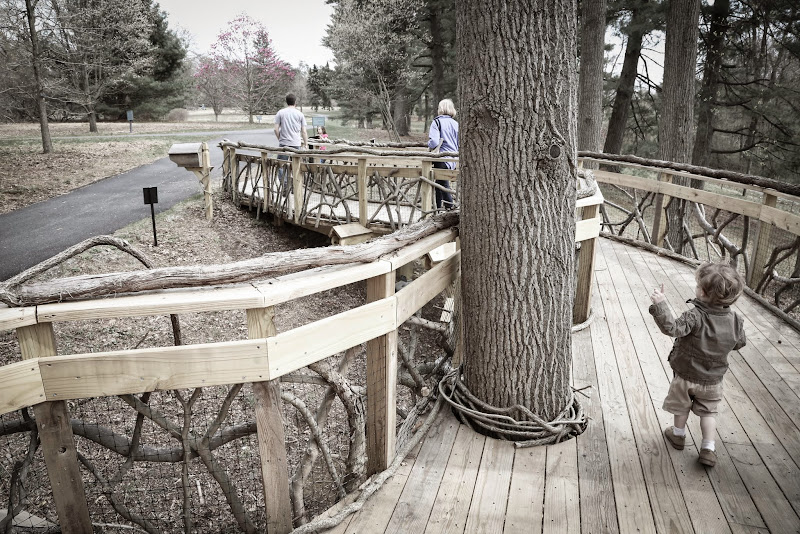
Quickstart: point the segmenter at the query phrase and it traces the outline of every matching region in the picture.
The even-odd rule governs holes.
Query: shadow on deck
[[[663,283],[670,303],[678,313],[686,309],[685,300],[694,295],[694,279],[691,267],[621,244],[601,239],[596,260],[595,319],[591,326],[573,336],[573,383],[577,389],[591,384],[590,398],[581,398],[591,420],[587,431],[577,439],[553,446],[515,450],[511,443],[487,439],[458,424],[449,411],[440,416],[420,446],[406,460],[402,467],[358,513],[350,516],[331,533],[482,533],[593,532],[800,533],[800,335],[744,295],[735,306],[746,319],[747,346],[730,356],[730,370],[725,378],[725,398],[718,421],[717,466],[709,469],[696,462],[701,435],[697,416],[690,416],[686,449],[678,452],[665,443],[661,430],[671,424],[671,415],[660,408],[672,374],[666,359],[673,341],[660,333],[647,311],[651,289]]]

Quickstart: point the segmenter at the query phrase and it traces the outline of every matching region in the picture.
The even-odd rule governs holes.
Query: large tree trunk
[[[606,0],[584,0],[581,4],[581,50],[580,65],[578,118],[579,122],[578,135],[578,150],[600,151],[601,143],[602,125],[603,119],[602,104],[604,44],[606,7]]]
[[[692,154],[691,163],[700,166],[710,166],[711,142],[714,133],[713,120],[716,105],[715,101],[717,93],[726,35],[729,28],[728,19],[730,12],[730,0],[716,0],[712,7],[710,28],[708,34],[706,56],[700,93],[696,136]],[[703,182],[697,181],[694,187],[702,188]]]
[[[432,2],[428,2],[430,29],[431,38],[429,47],[431,58],[432,92],[435,105],[444,98],[444,78],[445,74],[444,63],[444,57],[445,53],[441,22],[439,15],[439,7]]]
[[[410,123],[409,124],[410,113],[408,103],[408,90],[404,87],[398,87],[395,93],[395,98],[392,104],[392,110],[393,120],[397,133],[401,136],[408,136]]]
[[[26,0],[26,13],[28,24],[29,33],[31,41],[32,65],[37,94],[36,95],[43,149],[43,153],[53,153],[53,146],[49,130],[49,126],[47,112],[47,104],[45,98],[40,64],[41,60],[41,55],[36,24],[35,10],[38,0]]]
[[[608,129],[603,149],[604,153],[621,153],[629,111],[633,95],[638,68],[638,63],[641,53],[643,37],[653,29],[646,22],[650,19],[641,5],[637,4],[633,8],[623,64],[612,108],[612,113],[609,120]],[[642,4],[647,3],[647,0],[643,0]]]
[[[689,162],[692,145],[694,124],[695,78],[699,26],[700,0],[671,0],[668,4],[667,17],[662,111],[659,123],[659,158],[663,160],[685,163]],[[683,221],[686,213],[685,202],[676,199],[670,205],[667,216],[669,226],[667,236],[675,252],[682,253]],[[688,186],[688,179],[674,178],[676,182]]]
[[[460,163],[462,186],[462,289],[465,342],[464,371],[465,384],[478,398],[496,406],[524,405],[550,421],[567,406],[571,398],[569,379],[571,363],[570,339],[573,297],[576,173],[576,3],[568,0],[532,0],[528,2],[465,0],[458,3],[457,29],[460,40],[458,63],[462,149]]]

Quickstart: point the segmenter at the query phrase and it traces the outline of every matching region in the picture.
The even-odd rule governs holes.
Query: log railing
[[[584,163],[592,160],[602,168],[592,172],[601,185],[606,201],[602,208],[603,225],[606,235],[639,241],[647,245],[665,248],[693,260],[708,261],[731,261],[743,273],[749,286],[786,312],[791,312],[800,302],[800,296],[794,288],[800,280],[800,197],[794,184],[786,184],[759,177],[752,177],[716,170],[615,155],[593,154],[580,160]],[[671,243],[667,237],[669,223],[668,208],[678,202],[684,202],[680,243]]]

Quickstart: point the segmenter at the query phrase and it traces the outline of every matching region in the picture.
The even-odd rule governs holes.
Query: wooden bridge
[[[690,416],[686,449],[678,452],[666,443],[661,432],[672,423],[671,415],[660,409],[672,375],[666,360],[672,341],[660,332],[647,311],[651,289],[664,282],[669,301],[679,311],[686,308],[684,301],[694,295],[693,269],[675,261],[609,240],[601,240],[596,265],[595,319],[589,328],[573,335],[573,387],[589,387],[581,400],[591,418],[587,432],[575,439],[553,446],[515,449],[511,443],[488,439],[458,423],[448,411],[443,412],[420,446],[409,457],[392,479],[358,512],[327,532],[340,534],[373,533],[590,533],[595,532],[800,533],[800,335],[747,296],[735,306],[745,316],[748,345],[731,356],[731,369],[725,379],[725,397],[718,425],[717,466],[709,469],[696,462],[701,438],[698,418]]]
[[[688,171],[606,160],[618,168],[595,172],[604,192],[578,199],[575,323],[582,322],[593,309],[594,321],[573,336],[573,385],[588,395],[582,401],[592,419],[581,437],[550,447],[515,450],[511,444],[484,438],[457,424],[446,411],[386,485],[358,512],[336,527],[335,532],[800,532],[800,340],[791,311],[800,299],[795,287],[800,228],[800,198],[789,192]],[[412,324],[429,324],[416,313],[458,281],[460,259],[455,228],[428,232],[366,263],[323,267],[232,286],[148,291],[138,294],[55,303],[34,303],[0,310],[0,329],[16,329],[22,359],[0,367],[0,445],[17,455],[0,459],[3,469],[15,476],[0,480],[0,500],[14,503],[19,478],[32,455],[26,433],[38,428],[52,493],[53,508],[31,509],[32,499],[19,509],[60,523],[64,532],[87,532],[101,502],[108,502],[120,526],[164,533],[175,528],[141,503],[117,492],[103,473],[85,470],[92,457],[106,459],[110,449],[143,473],[161,442],[140,443],[143,418],[166,431],[165,443],[180,443],[171,461],[187,465],[173,489],[184,499],[181,518],[223,516],[227,530],[289,532],[298,508],[280,481],[292,477],[286,451],[318,442],[334,488],[352,490],[360,453],[367,459],[362,475],[379,472],[393,462],[396,440],[402,440],[415,421],[396,405],[399,385],[411,384],[412,398],[422,393],[398,340]],[[695,461],[700,428],[690,419],[690,445],[682,452],[667,446],[661,434],[670,417],[659,408],[671,376],[665,360],[672,341],[659,333],[647,313],[649,291],[663,282],[671,304],[680,312],[693,292],[692,269],[685,264],[615,240],[598,238],[599,227],[648,247],[665,242],[665,212],[672,198],[700,203],[698,219],[685,229],[693,238],[690,256],[735,256],[754,289],[735,305],[746,318],[747,347],[733,354],[719,426],[718,466],[706,470]],[[223,179],[234,201],[257,212],[330,234],[334,229],[357,222],[370,236],[380,236],[433,213],[435,179],[457,180],[457,172],[433,169],[431,157],[337,155],[334,162],[303,162],[304,154],[280,160],[268,150],[248,150],[226,145]],[[68,355],[58,353],[56,323],[245,309],[248,339],[192,345]],[[350,452],[331,454],[320,426],[306,440],[285,436],[280,404],[298,400],[281,389],[292,379],[325,388],[345,404],[366,393],[365,418],[349,418]],[[366,303],[287,331],[277,332],[273,319],[285,302],[357,282],[366,285]],[[200,430],[187,427],[188,416],[173,405],[179,424],[171,423],[142,393],[217,386],[229,387],[219,414]],[[199,460],[211,470],[215,448],[250,435],[257,453],[212,474],[225,496],[215,502],[208,491],[195,495],[187,466]],[[74,417],[92,400],[118,397],[135,410],[103,423],[106,435],[76,424]],[[357,386],[332,370],[341,353],[366,344],[364,386]],[[418,273],[410,284],[395,292],[395,281],[401,271]],[[233,401],[250,421],[225,422]],[[673,183],[673,177],[704,180],[704,190]],[[237,489],[253,471],[262,473],[258,484]],[[441,359],[421,365],[439,369]],[[35,284],[23,294],[37,295]],[[399,431],[395,417],[406,419]],[[376,245],[362,243],[361,253]]]

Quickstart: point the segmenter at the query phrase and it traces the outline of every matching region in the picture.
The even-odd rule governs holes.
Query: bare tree
[[[668,3],[662,110],[659,125],[659,159],[681,163],[688,163],[691,154],[694,129],[695,79],[699,27],[700,0],[672,0]],[[667,236],[671,245],[676,252],[681,253],[683,248],[684,236],[685,203],[674,199],[669,205],[667,216],[668,226]]]
[[[53,146],[50,134],[48,120],[47,103],[45,99],[45,93],[41,70],[41,50],[40,46],[36,20],[36,6],[39,0],[25,0],[26,16],[31,47],[31,65],[33,70],[35,85],[36,97],[43,149],[44,153],[53,153]]]
[[[581,16],[581,33],[580,77],[578,115],[579,126],[578,133],[578,150],[600,151],[601,139],[603,117],[602,106],[603,70],[606,5],[606,0],[585,0],[580,4]]]

